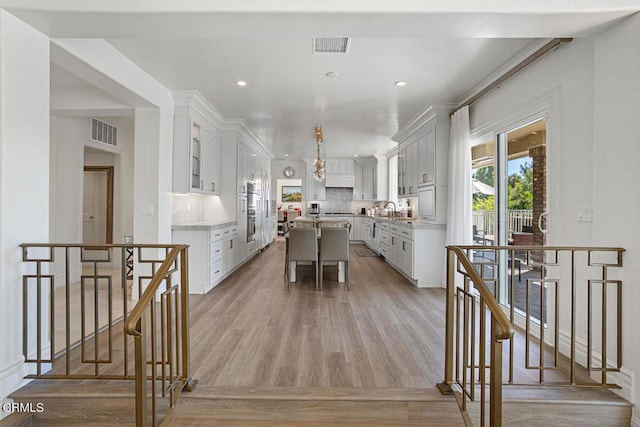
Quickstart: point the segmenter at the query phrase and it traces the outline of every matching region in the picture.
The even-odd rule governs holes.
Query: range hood
[[[352,175],[328,175],[326,177],[325,188],[353,188],[354,186],[355,177]]]

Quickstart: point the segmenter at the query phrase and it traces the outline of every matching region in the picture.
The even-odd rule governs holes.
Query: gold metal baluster
[[[161,337],[160,338],[161,344],[160,342],[161,369],[162,397],[165,397],[166,367],[167,358],[166,355],[167,338],[168,332],[166,327],[168,316],[168,307],[167,294],[165,290],[160,296],[161,321],[160,326]]]
[[[601,292],[602,296],[601,301],[601,361],[602,372],[601,378],[603,386],[607,384],[607,314],[607,275],[606,266],[602,266],[602,275]]]
[[[157,319],[156,310],[158,303],[155,293],[152,300],[151,313],[151,327],[150,331],[151,341],[151,365],[152,403],[152,425],[157,426],[157,419],[156,415],[157,409],[157,355],[157,341],[156,337],[157,329]],[[156,263],[152,262],[152,277],[156,275]]]
[[[94,269],[93,274],[94,296],[94,363],[93,361],[95,375],[98,376],[99,374],[99,312],[98,278],[98,265],[97,261],[93,261]]]
[[[70,296],[71,292],[70,273],[70,248],[65,246],[65,323],[66,327],[65,334],[65,355],[66,367],[65,371],[67,376],[71,374],[71,338],[70,334],[71,322],[71,309]]]
[[[128,296],[127,285],[128,287],[127,272],[127,250],[125,247],[121,247],[121,274],[122,296],[123,318],[123,324],[126,323],[128,316],[127,310],[128,306],[127,302]],[[123,374],[126,378],[128,375],[128,336],[125,332],[123,335],[123,366],[124,370]]]
[[[485,391],[486,383],[486,308],[484,300],[481,296],[479,299],[479,352],[478,362],[479,372],[480,396],[480,425],[485,426],[486,408],[486,389]],[[474,347],[475,337],[472,340],[472,355],[475,356],[475,351]],[[472,312],[475,308],[475,301],[472,300]],[[475,329],[475,324],[474,323],[472,331],[475,336]],[[475,313],[473,317],[475,323],[475,319]],[[472,378],[472,386],[474,382]]]
[[[37,265],[36,292],[37,328],[36,327],[37,333],[36,353],[37,361],[37,375],[40,376],[42,375],[41,367],[42,363],[42,297],[41,293],[42,277],[42,262],[37,260],[36,267]]]
[[[575,250],[570,250],[571,258],[571,326],[570,359],[570,383],[575,386],[576,345],[576,296],[577,298],[576,289],[576,277],[575,254]],[[559,319],[556,317],[556,323],[559,323]],[[555,305],[559,305],[557,301]]]
[[[181,333],[182,343],[181,341],[182,361],[182,375],[187,384],[184,388],[189,391],[195,387],[197,381],[191,380],[190,365],[190,347],[189,324],[189,291],[188,268],[188,248],[186,247],[181,250],[180,260],[181,282],[181,325],[182,329]]]

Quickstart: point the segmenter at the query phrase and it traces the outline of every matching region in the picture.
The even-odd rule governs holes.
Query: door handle
[[[538,222],[538,227],[541,232],[546,235],[548,233],[548,229],[546,228],[543,229],[542,226],[542,222],[543,218],[547,219],[546,218],[548,214],[548,211],[544,211],[543,213],[539,215]]]

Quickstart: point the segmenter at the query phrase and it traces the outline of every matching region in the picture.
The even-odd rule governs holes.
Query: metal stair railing
[[[622,281],[614,276],[621,274],[623,248],[601,247],[528,246],[448,246],[447,260],[446,326],[444,381],[437,385],[443,393],[456,395],[461,410],[469,424],[468,402],[479,402],[479,425],[502,426],[502,384],[597,386],[611,388],[618,387],[608,374],[620,372],[622,365]],[[525,343],[516,345],[514,334],[515,330],[522,331]],[[576,373],[581,367],[587,370],[590,377],[579,379]],[[503,353],[503,344],[507,340],[508,346]],[[533,373],[522,377],[522,372]]]

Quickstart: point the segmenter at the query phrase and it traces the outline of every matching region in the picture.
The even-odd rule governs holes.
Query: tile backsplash
[[[341,212],[360,213],[361,208],[369,209],[380,204],[380,202],[374,201],[353,200],[353,188],[327,188],[325,191],[325,200],[319,201],[321,214],[327,212]],[[309,208],[310,201],[306,203],[306,208]]]

